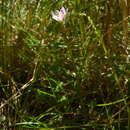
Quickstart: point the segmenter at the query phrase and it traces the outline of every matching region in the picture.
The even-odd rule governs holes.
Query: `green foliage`
[[[117,0],[36,0],[2,0],[0,3],[0,105],[0,128],[7,129],[37,129],[41,130],[48,129],[91,129],[102,129],[106,130],[110,129],[114,130],[129,129],[127,124],[128,116],[130,114],[128,105],[130,104],[128,101],[129,97],[128,93],[129,71],[130,69],[128,56],[130,49],[128,45],[128,33],[127,35],[128,26],[123,26],[129,21],[124,20],[124,11],[120,4]],[[61,8],[63,5],[67,12],[64,24],[52,19],[51,12]],[[13,95],[15,95],[10,101],[9,98]],[[22,87],[28,85],[28,87],[21,89]],[[2,105],[7,101],[6,105],[2,107]],[[128,9],[128,5],[126,5],[126,9]]]

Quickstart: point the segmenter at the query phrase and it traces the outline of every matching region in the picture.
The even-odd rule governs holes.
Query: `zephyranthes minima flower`
[[[64,21],[66,14],[66,12],[64,7],[62,7],[59,12],[57,9],[54,13],[52,10],[52,18],[57,21],[61,22],[65,22]]]

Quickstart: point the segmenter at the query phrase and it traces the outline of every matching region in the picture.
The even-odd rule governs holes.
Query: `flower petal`
[[[57,15],[54,14],[54,12],[51,12],[52,16],[53,19],[57,21],[59,21],[59,17],[58,19]]]
[[[52,18],[57,21],[60,21],[59,18],[60,17],[54,16]]]
[[[61,12],[60,11],[56,10],[55,13],[55,15],[57,15]]]
[[[63,7],[59,10],[65,15],[66,15],[66,12],[64,7]]]
[[[63,21],[65,16],[62,12],[60,12],[59,17],[60,20]]]

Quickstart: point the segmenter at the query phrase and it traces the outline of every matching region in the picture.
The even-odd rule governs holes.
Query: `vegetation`
[[[129,39],[129,32],[128,28],[130,24],[128,20],[130,12],[130,3],[126,0],[1,0],[0,3],[0,128],[4,130],[23,130],[34,129],[45,130],[49,129],[53,130],[62,129],[66,130],[70,129],[75,130],[96,130],[100,129],[107,130],[120,130],[129,129],[130,125],[130,114],[128,89],[130,85],[130,75],[129,54],[130,50]],[[52,11],[60,10],[62,6],[66,11],[66,17],[62,21],[57,21],[52,18]]]

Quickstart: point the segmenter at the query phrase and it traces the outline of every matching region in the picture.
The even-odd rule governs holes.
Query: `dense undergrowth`
[[[100,129],[107,130],[121,130],[128,129],[130,117],[128,97],[128,85],[130,81],[129,76],[130,76],[129,55],[130,47],[128,43],[129,39],[128,27],[130,24],[128,21],[129,15],[129,2],[126,0],[2,0],[0,3],[0,106],[0,128],[6,130],[38,129],[42,130],[51,129],[71,129],[77,130],[81,129],[94,130]],[[51,12],[62,7],[63,5],[67,12],[64,24],[53,19],[52,20]]]

